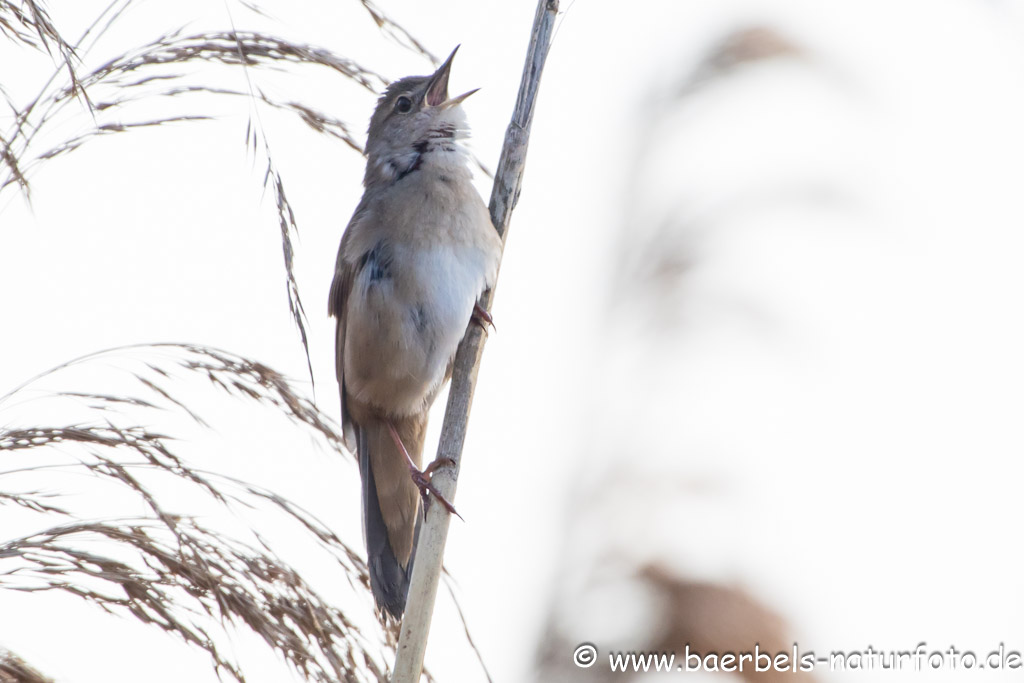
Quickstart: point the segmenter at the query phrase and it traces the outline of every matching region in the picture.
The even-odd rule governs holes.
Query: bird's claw
[[[440,467],[447,466],[455,467],[455,461],[450,458],[438,458],[433,461],[422,471],[409,463],[410,476],[419,489],[424,501],[425,508],[429,503],[431,494],[443,505],[448,512],[462,518],[455,508],[437,489],[431,482],[431,477],[434,471]]]
[[[475,303],[471,319],[474,323],[481,327],[487,333],[487,327],[490,326],[491,330],[496,331],[493,319],[489,312],[484,309],[479,303]]]
[[[425,510],[430,501],[429,494],[433,494],[435,498],[441,502],[448,512],[462,518],[451,503],[431,484],[431,476],[437,468],[448,465],[454,467],[457,463],[451,458],[447,457],[434,459],[423,471],[418,469],[408,452],[392,422],[388,421],[387,425],[393,440],[398,449],[404,455],[411,478],[418,488],[423,498]]]

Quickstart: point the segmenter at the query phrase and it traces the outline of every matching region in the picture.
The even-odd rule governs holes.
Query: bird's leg
[[[412,479],[419,489],[426,505],[429,501],[429,494],[433,494],[435,498],[441,502],[448,512],[462,518],[451,503],[431,484],[431,475],[439,467],[446,465],[454,466],[455,462],[450,458],[437,459],[430,463],[425,470],[420,470],[416,465],[409,454],[392,422],[388,420],[387,425],[393,441],[404,456]]]
[[[496,331],[492,316],[478,303],[474,303],[474,307],[472,313],[471,320],[482,328],[486,333],[488,324],[492,330]]]

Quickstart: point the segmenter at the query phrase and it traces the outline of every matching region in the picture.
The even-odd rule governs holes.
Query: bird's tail
[[[357,445],[362,483],[363,518],[371,588],[378,606],[398,619],[404,613],[422,512],[419,490],[411,478],[406,459],[395,443],[386,420],[367,419],[357,427]],[[426,427],[426,414],[390,421],[416,465],[420,466]]]

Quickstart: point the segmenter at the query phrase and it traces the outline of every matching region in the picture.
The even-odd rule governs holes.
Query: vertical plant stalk
[[[512,119],[507,129],[489,204],[491,219],[504,244],[507,239],[511,215],[519,197],[532,119],[541,76],[548,52],[558,11],[558,0],[539,0],[519,91]],[[441,572],[450,516],[443,506],[434,504],[429,506],[420,532],[406,610],[401,626],[392,683],[417,683],[420,679],[432,615]],[[480,326],[471,323],[456,355],[437,457],[451,459],[456,465],[438,469],[431,480],[446,499],[453,500],[478,372],[486,335]],[[493,289],[484,294],[482,305],[489,311],[493,297]]]

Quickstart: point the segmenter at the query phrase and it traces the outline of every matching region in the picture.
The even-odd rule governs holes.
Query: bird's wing
[[[337,318],[336,335],[336,374],[340,392],[343,435],[347,446],[351,449],[355,443],[354,426],[346,404],[346,388],[344,378],[344,346],[345,342],[349,294],[358,268],[357,262],[352,260],[347,248],[360,223],[368,214],[365,196],[357,208],[342,237],[337,257],[335,274],[330,289],[328,304],[328,315]]]

